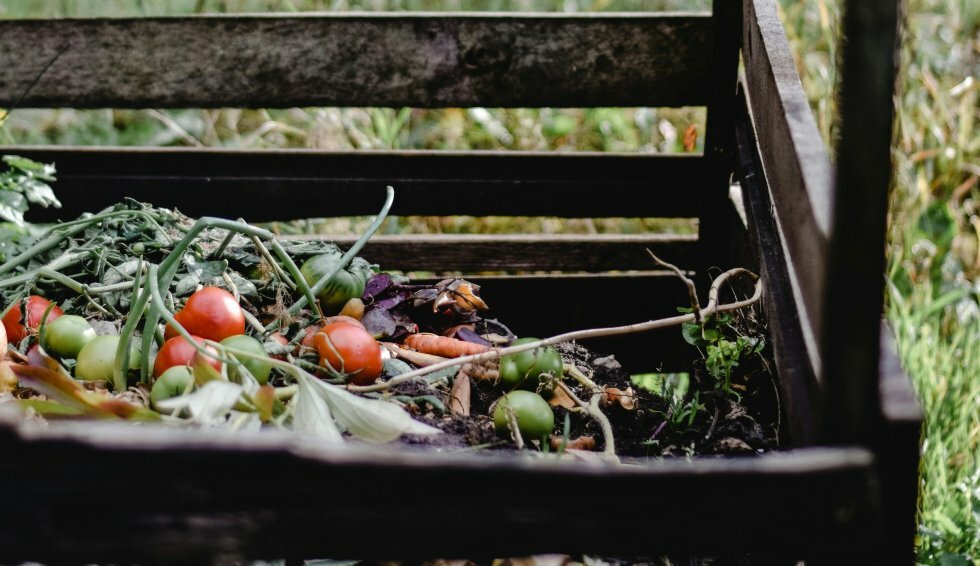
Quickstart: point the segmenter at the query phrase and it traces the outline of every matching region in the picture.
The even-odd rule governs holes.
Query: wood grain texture
[[[326,106],[498,107],[695,106],[706,103],[711,53],[709,18],[703,15],[637,14],[539,15],[390,13],[386,14],[252,15],[220,15],[170,18],[0,21],[0,107],[16,101],[50,60],[57,59],[20,104],[35,107],[259,107]]]
[[[253,151],[180,148],[85,148],[5,146],[0,151],[56,164],[58,171],[57,192],[65,207],[58,209],[32,209],[28,220],[38,222],[68,219],[112,205],[127,196],[163,207],[175,207],[192,216],[206,215],[264,221],[317,217],[376,214],[384,199],[384,187],[391,184],[397,190],[392,215],[495,215],[593,217],[696,217],[697,197],[703,175],[702,157],[625,154],[530,152],[367,151],[355,152],[327,152],[311,150],[269,150]]]
[[[831,194],[832,172],[828,156],[803,90],[778,12],[776,0],[746,0],[742,50],[746,88],[766,176],[768,180],[788,259],[799,309],[806,311],[804,333],[811,356],[811,363],[820,375],[820,359],[817,355],[822,328],[824,289],[827,273],[828,242],[831,230]]]
[[[840,137],[837,148],[837,172],[834,193],[834,237],[828,250],[828,280],[823,300],[825,324],[821,338],[821,352],[827,384],[825,435],[832,442],[866,442],[872,439],[879,413],[868,410],[878,393],[880,332],[884,301],[885,257],[889,187],[892,176],[891,148],[895,82],[898,57],[899,2],[895,0],[866,0],[846,3],[842,21],[844,42],[841,47]]]
[[[655,556],[667,552],[734,552],[750,550],[804,557],[818,549],[848,549],[875,538],[878,511],[870,497],[872,455],[861,449],[804,450],[755,458],[677,460],[616,467],[551,462],[514,456],[500,458],[364,447],[329,448],[274,432],[231,435],[215,431],[84,424],[40,430],[14,427],[8,421],[0,426],[5,452],[0,473],[17,488],[0,508],[0,544],[7,560],[223,563],[246,558],[476,558],[549,552]],[[618,497],[595,497],[584,512],[580,497],[542,497],[542,493],[605,493],[611,488],[630,495],[628,506]],[[400,489],[399,486],[437,486],[438,489]],[[100,478],[103,488],[94,490],[91,478]],[[516,526],[500,535],[500,524]],[[733,508],[742,520],[731,521]],[[692,497],[712,504],[692,504]]]
[[[772,343],[779,377],[780,398],[793,446],[811,446],[817,441],[819,389],[802,329],[806,312],[797,308],[788,267],[775,217],[768,183],[762,166],[757,143],[747,111],[745,98],[740,97],[740,109],[735,122],[736,141],[739,154],[739,177],[749,223],[752,246],[758,257],[765,286],[764,301],[768,321],[769,339]]]
[[[568,272],[649,271],[655,266],[645,249],[650,249],[659,257],[684,268],[693,267],[697,237],[656,234],[619,235],[615,234],[577,235],[519,234],[475,234],[463,235],[433,234],[429,235],[390,235],[374,236],[359,255],[387,270],[478,273],[499,271],[516,272]],[[357,239],[353,236],[327,236],[323,237],[346,247]],[[298,239],[321,239],[317,236]]]
[[[878,389],[880,401],[879,414],[883,417],[877,428],[874,448],[883,499],[887,512],[884,518],[890,559],[895,563],[911,563],[915,558],[914,538],[918,527],[916,518],[919,487],[919,462],[922,443],[923,413],[916,391],[909,377],[901,368],[894,337],[890,328],[882,321]]]
[[[728,0],[713,2],[712,23],[713,45],[712,72],[712,89],[707,110],[705,146],[705,157],[710,172],[699,195],[699,239],[701,250],[700,264],[697,270],[703,275],[699,282],[702,288],[710,286],[710,269],[726,270],[736,266],[737,259],[728,253],[729,235],[731,217],[725,214],[734,165],[734,136],[733,123],[735,103],[734,96],[738,82],[739,48],[741,42],[742,0]]]

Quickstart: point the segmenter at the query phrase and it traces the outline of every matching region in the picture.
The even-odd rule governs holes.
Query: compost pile
[[[478,285],[457,277],[421,285],[355,256],[386,215],[394,193],[389,189],[389,199],[373,226],[346,252],[328,241],[281,241],[267,230],[238,221],[190,217],[129,199],[105,211],[49,227],[25,230],[3,240],[0,279],[6,358],[0,366],[0,406],[17,406],[27,420],[104,419],[250,430],[266,427],[289,429],[319,442],[397,442],[433,450],[527,451],[583,460],[624,460],[664,455],[757,452],[777,446],[779,412],[759,324],[751,310],[715,314],[677,328],[694,344],[690,376],[652,375],[636,383],[612,356],[600,355],[575,342],[542,343],[493,318]]]

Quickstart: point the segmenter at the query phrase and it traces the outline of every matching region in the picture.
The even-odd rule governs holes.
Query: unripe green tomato
[[[361,297],[365,290],[366,278],[362,273],[353,274],[348,268],[340,270],[330,278],[327,284],[316,297],[324,314],[329,315],[336,315],[350,299]],[[300,271],[308,285],[312,286],[332,269],[342,256],[335,253],[326,253],[309,258],[302,266]]]
[[[111,382],[113,378],[113,365],[120,338],[116,335],[101,335],[94,338],[82,347],[77,356],[75,371],[75,378],[86,380],[102,380]],[[140,364],[139,350],[135,342],[130,342],[129,370],[139,370]]]
[[[502,357],[500,361],[499,373],[501,381],[506,388],[521,387],[531,389],[536,389],[540,380],[549,376],[561,376],[563,367],[561,356],[554,347],[546,346],[523,352]],[[510,346],[516,346],[538,341],[538,339],[529,337],[516,340]]]
[[[157,378],[154,382],[150,392],[150,398],[151,404],[156,411],[165,414],[170,414],[173,410],[163,410],[157,407],[158,402],[174,397],[182,395],[194,380],[193,374],[189,368],[185,366],[175,366],[170,368]]]
[[[516,390],[508,393],[497,401],[494,411],[494,423],[497,434],[502,437],[510,438],[510,411],[514,413],[521,436],[525,441],[542,440],[550,434],[554,427],[554,415],[552,409],[542,397],[530,391]]]
[[[221,344],[230,348],[247,352],[262,356],[263,358],[268,359],[265,349],[261,342],[252,337],[245,335],[235,335],[227,338],[221,341]],[[267,384],[272,367],[271,363],[261,360],[243,357],[239,358],[233,355],[252,375],[261,384]],[[234,379],[236,370],[235,366],[229,365],[229,376]]]
[[[83,347],[96,337],[96,332],[86,319],[80,316],[72,315],[64,315],[45,325],[43,347],[48,351],[62,358],[76,358]]]

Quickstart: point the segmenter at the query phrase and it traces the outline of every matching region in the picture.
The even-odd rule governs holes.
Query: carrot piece
[[[404,342],[405,345],[419,352],[450,358],[476,354],[488,351],[488,347],[478,344],[428,333],[419,333],[407,337]]]

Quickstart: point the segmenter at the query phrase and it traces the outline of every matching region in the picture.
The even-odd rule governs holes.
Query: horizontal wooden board
[[[668,552],[726,553],[751,551],[796,557],[873,545],[877,541],[879,513],[873,501],[872,455],[862,449],[820,449],[735,459],[680,459],[614,467],[558,462],[513,456],[506,458],[361,447],[328,448],[273,432],[230,434],[212,430],[179,430],[148,426],[77,424],[43,430],[14,428],[9,421],[0,425],[0,473],[13,486],[0,509],[0,546],[10,561],[229,562],[246,558],[484,558],[550,552],[652,557]]]
[[[676,307],[690,306],[685,285],[671,273],[657,272],[644,274],[592,275],[473,276],[466,279],[481,285],[481,296],[491,308],[485,316],[499,320],[520,336],[546,337],[574,330],[624,325],[677,315]],[[588,340],[582,343],[600,354],[614,354],[627,371],[633,374],[655,371],[691,371],[693,361],[701,356],[698,351],[683,340],[680,326],[643,333]]]
[[[175,207],[192,216],[209,215],[258,221],[287,220],[301,218],[376,214],[384,200],[385,184],[396,187],[393,215],[488,215],[590,217],[696,217],[698,195],[704,170],[701,156],[533,152],[493,152],[393,151],[327,152],[308,150],[274,150],[252,151],[176,148],[77,148],[22,146],[0,146],[0,153],[13,153],[58,166],[56,192],[64,205],[62,209],[32,209],[28,219],[35,222],[71,219],[84,212],[97,211],[127,196],[165,207]]]
[[[608,234],[582,235],[560,234],[471,234],[464,235],[433,234],[429,235],[375,235],[359,255],[387,270],[476,273],[497,271],[518,272],[593,272],[650,270],[656,267],[646,250],[650,250],[666,261],[688,268],[693,268],[697,237],[660,234],[634,234],[630,235]],[[323,236],[347,248],[357,238],[353,236]],[[316,236],[301,239],[320,239]]]
[[[789,260],[790,274],[796,288],[798,308],[806,310],[804,333],[812,354],[811,363],[820,375],[817,341],[821,337],[824,289],[827,275],[828,245],[831,228],[831,166],[825,146],[819,134],[779,17],[776,0],[747,0],[746,4],[742,53],[744,64],[744,82],[764,167]]]
[[[0,21],[0,106],[10,106],[26,93],[19,105],[39,107],[288,107],[293,106],[494,107],[703,106],[709,89],[711,48],[710,19],[707,15],[647,14],[520,15],[516,14],[387,14],[221,15],[169,18]]]

